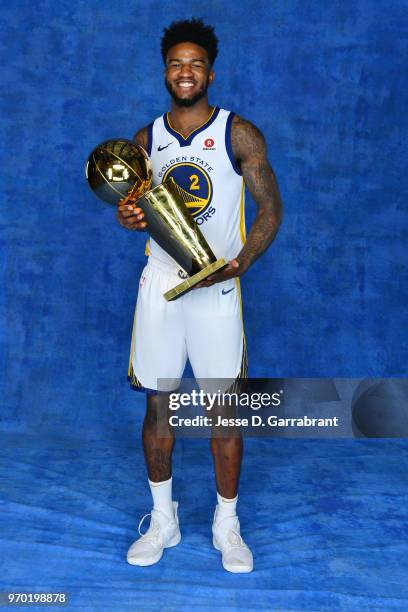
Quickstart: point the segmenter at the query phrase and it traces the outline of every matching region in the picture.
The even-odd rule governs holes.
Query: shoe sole
[[[222,560],[222,564],[225,570],[231,573],[249,573],[253,571],[253,565],[251,566],[242,566],[237,567],[233,565],[229,565]],[[213,545],[216,550],[222,553],[221,549],[220,549],[216,543],[214,537],[213,539]]]
[[[180,531],[174,535],[159,553],[159,554],[154,557],[149,557],[151,558],[141,560],[137,559],[134,559],[127,557],[128,564],[135,566],[147,567],[156,564],[161,558],[163,554],[163,550],[166,548],[170,548],[175,546],[180,543],[181,539],[181,533]]]

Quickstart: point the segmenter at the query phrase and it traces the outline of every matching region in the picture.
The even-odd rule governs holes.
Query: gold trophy
[[[126,198],[129,203],[135,204],[143,210],[150,235],[175,261],[190,277],[164,294],[166,301],[175,300],[212,274],[226,267],[227,263],[224,258],[217,259],[189,211],[186,201],[188,194],[178,186],[174,179],[170,178],[152,189],[152,174],[151,163],[145,150],[134,142],[123,139],[104,141],[91,152],[86,165],[86,175],[89,185],[97,197],[108,203],[116,205],[122,200]]]

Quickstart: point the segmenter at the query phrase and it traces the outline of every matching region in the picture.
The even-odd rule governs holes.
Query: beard
[[[165,84],[166,88],[173,100],[176,105],[182,107],[190,107],[197,103],[201,99],[206,95],[210,83],[209,81],[209,77],[207,77],[206,81],[201,88],[193,97],[189,98],[180,98],[178,97],[169,81],[165,78]]]

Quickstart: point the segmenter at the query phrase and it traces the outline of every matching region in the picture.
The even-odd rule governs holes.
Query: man
[[[190,211],[217,257],[226,257],[229,266],[199,284],[197,288],[173,302],[166,302],[162,294],[187,276],[151,238],[146,248],[150,258],[141,278],[134,322],[128,379],[134,387],[147,392],[147,408],[143,426],[143,445],[153,503],[150,526],[147,532],[130,547],[127,558],[129,563],[141,566],[151,565],[160,559],[164,549],[178,544],[181,538],[177,515],[177,502],[172,501],[172,472],[171,459],[175,439],[169,426],[165,437],[158,437],[158,421],[164,397],[150,392],[157,390],[157,379],[180,380],[188,356],[196,379],[246,377],[246,350],[242,319],[239,278],[273,241],[281,222],[282,208],[274,174],[267,160],[264,137],[254,125],[232,113],[209,105],[207,91],[215,77],[213,66],[217,53],[217,39],[212,28],[199,20],[172,23],[164,32],[161,48],[165,69],[165,85],[171,97],[171,111],[136,133],[135,141],[146,149],[152,162],[154,186],[171,176],[186,193]],[[212,436],[211,443],[217,488],[217,501],[212,528],[214,547],[221,551],[224,569],[235,573],[253,571],[252,553],[242,539],[236,509],[243,445],[241,436],[226,436]],[[118,220],[125,228],[142,231],[147,228],[142,210],[124,200],[118,205]],[[247,238],[245,237],[244,200],[245,184],[257,205],[257,214]]]

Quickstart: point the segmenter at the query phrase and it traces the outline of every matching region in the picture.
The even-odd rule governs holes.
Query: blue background
[[[141,451],[137,439],[144,398],[128,390],[126,378],[133,313],[139,275],[144,262],[144,237],[117,226],[113,209],[97,201],[86,184],[83,167],[90,150],[99,142],[112,137],[127,137],[169,108],[159,47],[162,28],[174,19],[200,16],[215,26],[221,45],[210,101],[252,120],[264,132],[285,205],[285,220],[272,248],[242,279],[251,376],[405,376],[407,359],[407,217],[406,213],[407,179],[403,149],[407,124],[407,36],[406,1],[364,0],[333,2],[295,0],[188,3],[188,9],[173,1],[21,1],[2,6],[0,25],[3,73],[1,166],[2,170],[2,333],[1,346],[2,398],[1,431],[13,450],[4,465],[8,499],[18,504],[30,497],[27,488],[34,478],[45,487],[38,506],[47,506],[47,476],[39,465],[49,466],[68,443],[98,449],[77,465],[87,466],[97,491],[104,487],[114,509],[115,482],[134,477],[122,472],[105,448],[123,448],[135,470],[133,485],[144,480]],[[128,518],[147,507],[144,487],[135,513],[135,500],[129,497]],[[12,476],[20,461],[28,466],[20,490]],[[16,536],[37,541],[30,529],[37,518],[26,514],[26,530]],[[78,475],[75,463],[49,473]],[[336,461],[326,443],[323,454],[331,467]],[[117,555],[121,562],[130,536],[129,530]],[[16,450],[23,441],[33,440],[31,450]],[[18,574],[21,585],[29,568],[23,563]],[[248,201],[248,223],[254,217],[254,204]],[[294,570],[296,590],[303,575]],[[185,455],[183,442],[176,458]],[[323,455],[316,444],[317,461]],[[282,459],[270,457],[271,466]]]
[[[403,170],[404,130],[407,126],[407,74],[405,68],[407,37],[406,3],[358,2],[285,2],[193,3],[188,14],[176,2],[23,2],[3,8],[1,35],[5,52],[5,90],[2,125],[4,132],[2,164],[4,175],[7,258],[4,268],[6,330],[4,359],[8,413],[11,427],[48,425],[49,416],[61,431],[99,436],[99,428],[109,435],[120,429],[133,409],[134,398],[127,393],[125,381],[138,277],[144,261],[144,237],[117,226],[113,208],[101,204],[90,192],[84,177],[84,164],[91,149],[102,140],[118,136],[128,137],[168,108],[159,45],[162,29],[171,19],[200,15],[215,25],[221,46],[210,100],[255,122],[264,131],[285,207],[285,219],[274,245],[242,279],[251,376],[405,376],[407,352],[407,260],[405,247],[408,225],[404,207],[408,183]],[[254,205],[248,201],[248,220],[253,219]]]

